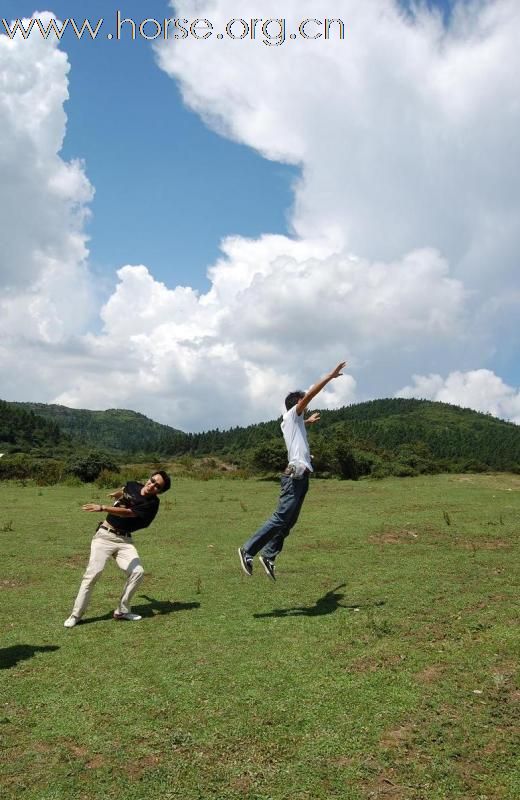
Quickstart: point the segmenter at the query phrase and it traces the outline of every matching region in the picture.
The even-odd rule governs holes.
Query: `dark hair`
[[[164,484],[162,488],[157,492],[161,494],[164,493],[170,489],[171,485],[171,480],[169,475],[163,470],[158,470],[154,472],[153,471],[152,475],[159,475],[162,477]]]
[[[289,393],[286,397],[285,402],[286,410],[289,410],[296,405],[299,401],[301,399],[305,396],[305,392],[300,390]]]

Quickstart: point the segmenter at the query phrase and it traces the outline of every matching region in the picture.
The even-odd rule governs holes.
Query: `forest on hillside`
[[[170,460],[211,459],[223,469],[244,469],[256,474],[274,474],[285,467],[286,456],[279,419],[223,431],[217,429],[199,433],[185,433],[128,410],[89,411],[42,404],[9,403],[0,401],[0,452],[6,453],[0,463],[0,478],[41,475],[48,468],[55,477],[71,473],[92,481],[101,471],[115,471],[118,465],[129,461],[158,462]],[[403,476],[443,472],[520,471],[520,427],[489,415],[447,404],[421,400],[393,398],[369,401],[330,411],[321,411],[321,422],[308,430],[316,476],[355,479],[365,476],[382,477],[389,475]]]

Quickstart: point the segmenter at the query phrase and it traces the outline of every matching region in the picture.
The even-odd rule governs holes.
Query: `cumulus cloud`
[[[347,250],[371,259],[395,259],[418,247],[435,246],[473,287],[500,273],[511,278],[517,266],[520,162],[520,108],[518,104],[516,75],[520,70],[520,15],[516,0],[456,4],[451,26],[445,30],[440,15],[422,5],[412,18],[396,0],[341,0],[333,4],[334,14],[345,22],[346,38],[341,42],[333,25],[330,40],[287,40],[278,47],[264,46],[261,36],[235,41],[213,37],[204,41],[204,59],[193,42],[167,42],[157,47],[160,66],[179,82],[186,102],[216,128],[267,157],[302,165],[292,225],[299,238],[339,235]],[[332,13],[327,0],[302,0],[286,13],[287,38],[304,18],[323,20]],[[208,1],[197,4],[197,14],[210,19],[216,30],[224,30],[226,21],[237,15],[235,0]],[[262,2],[262,18],[280,18],[281,8],[276,0]],[[178,0],[172,4],[179,16],[193,18],[192,0]],[[313,23],[309,31],[324,31]]]
[[[396,393],[396,397],[427,399],[467,407],[499,417],[520,424],[520,391],[508,385],[499,377],[489,370],[485,369],[478,369],[464,373],[457,371],[450,373],[446,379],[437,374],[422,375],[413,375],[413,385],[405,386]]]
[[[393,379],[406,377],[419,352],[423,361],[431,340],[448,345],[455,334],[464,330],[464,287],[450,277],[447,265],[434,250],[418,251],[395,263],[371,263],[325,249],[323,243],[304,244],[281,236],[266,236],[254,242],[235,237],[223,243],[223,257],[210,271],[212,285],[208,294],[198,295],[189,288],[170,289],[155,280],[144,266],[126,266],[120,270],[118,287],[102,310],[103,334],[89,337],[89,348],[99,361],[110,363],[110,379],[93,382],[85,375],[57,399],[59,403],[102,407],[115,398],[123,405],[131,398],[144,410],[148,401],[162,419],[174,419],[188,429],[242,424],[278,415],[284,395],[294,388],[306,388],[343,358],[368,381],[375,362],[381,370],[385,361],[393,364]],[[356,380],[349,374],[326,389],[319,402],[327,408],[342,405],[356,400]],[[400,352],[399,363],[395,363],[395,350]]]
[[[87,243],[84,226],[93,192],[80,161],[65,162],[59,155],[65,132],[66,118],[63,105],[68,96],[68,57],[51,42],[35,36],[27,40],[17,37],[11,40],[3,34],[0,38],[0,233],[0,334],[16,348],[28,342],[57,343],[82,329],[92,309],[88,273],[86,269]]]

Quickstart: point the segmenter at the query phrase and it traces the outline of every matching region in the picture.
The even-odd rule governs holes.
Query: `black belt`
[[[122,531],[115,528],[106,523],[101,523],[98,528],[102,528],[119,536],[126,538],[131,538],[131,533]]]

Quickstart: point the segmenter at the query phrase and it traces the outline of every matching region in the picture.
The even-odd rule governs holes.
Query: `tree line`
[[[365,476],[382,477],[389,475],[404,476],[439,472],[492,471],[520,471],[520,427],[479,412],[433,401],[394,398],[369,401],[330,411],[322,410],[320,423],[308,430],[315,471],[319,476],[355,479]],[[5,451],[8,457],[0,460],[0,478],[7,473],[14,457],[18,459],[18,471],[30,473],[29,460],[51,459],[60,464],[61,474],[75,474],[89,480],[96,471],[109,470],[126,461],[158,461],[166,459],[217,458],[233,467],[265,474],[276,473],[285,467],[286,453],[280,430],[280,419],[222,431],[215,429],[199,433],[187,433],[155,422],[136,412],[121,410],[98,412],[32,404],[14,404],[0,401],[0,452]]]

